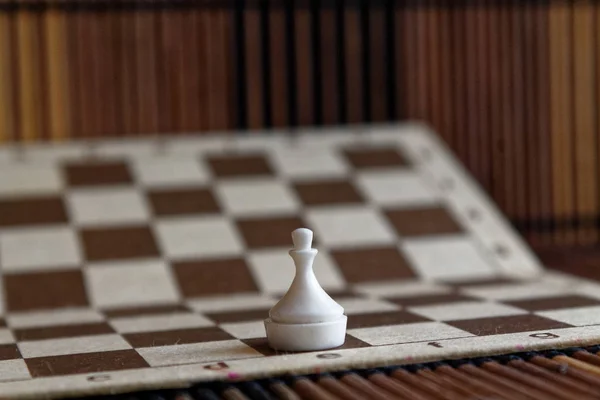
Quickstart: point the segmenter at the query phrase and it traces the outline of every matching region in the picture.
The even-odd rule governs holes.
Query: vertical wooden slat
[[[409,52],[409,17],[409,9],[406,0],[395,2],[394,15],[395,22],[394,24],[395,46],[395,63],[397,70],[401,72],[396,78],[397,117],[401,119],[406,118],[410,113],[411,101],[409,101],[410,95],[410,73],[412,72],[411,65],[411,60]]]
[[[95,16],[93,12],[89,11],[77,11],[77,29],[75,40],[77,47],[78,80],[77,84],[78,90],[78,95],[81,106],[80,113],[80,135],[88,139],[96,136],[98,131],[96,122],[95,105],[97,96],[96,87],[97,82],[96,77],[96,65],[95,60],[96,54],[96,50],[93,46],[95,23]]]
[[[284,56],[285,52],[285,13],[282,6],[278,5],[272,8],[269,14],[270,34],[270,62],[272,74],[271,79],[272,119],[273,127],[282,127],[286,126],[288,122],[287,107],[287,93],[288,89],[286,79],[286,61]]]
[[[537,188],[540,194],[540,216],[543,222],[540,228],[543,234],[540,238],[543,241],[541,245],[548,245],[552,243],[548,240],[550,236],[548,233],[551,227],[549,222],[552,216],[551,168],[550,145],[550,137],[551,133],[550,126],[550,74],[548,16],[549,3],[545,1],[541,1],[536,8],[536,14],[538,29],[538,33],[536,47],[539,51],[538,68],[536,76],[537,82],[538,109],[535,111],[538,115],[539,121],[538,127],[540,139],[540,156],[538,160],[538,166],[540,173],[540,177]]]
[[[119,106],[116,94],[117,84],[114,74],[115,64],[119,60],[114,56],[113,47],[113,37],[117,32],[113,24],[116,12],[112,10],[103,10],[98,13],[97,20],[97,39],[95,49],[97,56],[98,97],[95,99],[97,104],[97,118],[100,123],[101,128],[100,133],[103,136],[113,136],[118,134],[117,112],[116,110]]]
[[[313,72],[311,67],[312,61],[311,30],[311,21],[308,1],[297,1],[298,6],[295,11],[295,23],[296,53],[296,73],[297,86],[298,123],[301,125],[313,125],[315,114],[313,106]]]
[[[41,61],[39,51],[37,16],[33,13],[28,11],[21,11],[17,15],[19,70],[20,68],[19,81],[18,81],[20,96],[20,111],[19,115],[21,132],[19,137],[24,141],[29,142],[37,139],[41,132],[42,122],[41,105],[40,98],[42,94],[41,92],[40,71]]]
[[[211,101],[210,90],[210,64],[209,51],[211,44],[210,32],[212,11],[200,8],[193,11],[193,16],[197,34],[196,43],[197,47],[191,55],[196,58],[197,71],[195,71],[198,80],[197,82],[198,86],[196,91],[189,95],[196,97],[197,109],[196,108],[197,120],[197,129],[202,132],[211,130],[211,114],[218,111],[212,109],[213,105]]]
[[[387,116],[386,81],[386,72],[385,65],[386,61],[385,40],[385,11],[383,1],[379,0],[371,2],[371,8],[369,17],[370,41],[370,52],[369,56],[370,64],[371,102],[370,106],[371,110],[371,115],[373,122],[385,121]]]
[[[413,38],[414,42],[415,56],[414,61],[416,69],[416,81],[417,83],[414,101],[416,105],[416,110],[415,118],[424,121],[429,121],[431,116],[429,89],[430,83],[426,72],[429,70],[428,41],[429,34],[428,30],[427,7],[429,0],[425,1],[419,1],[414,4],[415,9],[415,35]]]
[[[14,39],[11,33],[11,17],[7,14],[0,13],[0,104],[3,104],[0,108],[0,143],[8,141],[13,137],[15,129],[14,119],[16,114],[16,108],[13,100],[12,91],[12,86],[16,83],[13,74],[11,62],[11,48],[14,42]]]
[[[437,2],[437,10],[439,16],[438,41],[440,50],[439,55],[439,75],[440,97],[439,102],[441,115],[440,116],[440,130],[453,149],[457,133],[453,121],[453,115],[456,106],[452,99],[452,82],[455,77],[453,65],[453,60],[456,56],[452,39],[453,26],[452,21],[452,13],[449,7],[441,2]]]
[[[476,11],[475,20],[476,39],[475,43],[477,63],[476,69],[477,73],[475,80],[478,90],[477,102],[478,106],[476,110],[478,115],[475,134],[479,140],[478,146],[480,155],[477,165],[477,170],[479,170],[479,179],[485,191],[492,191],[491,168],[492,149],[490,145],[490,130],[489,117],[490,109],[494,101],[490,96],[490,74],[489,57],[490,49],[488,45],[488,30],[490,9],[492,2],[488,0],[480,0]]]
[[[524,80],[524,74],[525,62],[523,57],[524,53],[523,17],[521,9],[521,2],[515,1],[511,6],[512,30],[511,28],[512,65],[511,65],[513,80],[512,98],[513,118],[513,124],[512,128],[514,141],[512,150],[514,155],[514,169],[516,188],[523,188],[520,190],[515,190],[513,194],[515,197],[515,215],[518,220],[528,222],[530,217],[528,207],[526,195],[527,191],[526,187],[527,183],[526,156],[527,134],[525,127],[525,108],[524,95],[526,82]]]
[[[427,29],[427,40],[426,44],[427,58],[427,80],[429,84],[429,89],[427,93],[429,108],[429,120],[440,136],[446,140],[447,134],[442,127],[442,112],[440,71],[442,62],[441,57],[441,50],[439,33],[441,28],[440,23],[440,17],[441,11],[436,1],[430,1],[429,4],[425,9],[425,17]]]
[[[500,49],[501,91],[499,99],[501,105],[502,127],[501,135],[502,139],[502,147],[503,151],[495,155],[503,158],[503,179],[508,190],[504,190],[504,211],[512,219],[516,217],[516,204],[515,197],[512,191],[516,186],[515,160],[514,157],[513,147],[515,133],[513,127],[513,101],[512,96],[513,86],[512,63],[513,52],[512,45],[512,26],[511,9],[510,5],[504,4],[500,6],[499,12],[500,30],[499,34],[501,38],[500,45]]]
[[[480,105],[478,80],[480,79],[478,69],[479,63],[477,49],[478,38],[477,25],[477,7],[464,7],[464,13],[465,17],[464,24],[465,33],[464,40],[465,51],[466,95],[466,131],[465,133],[467,144],[466,164],[476,179],[481,182],[481,172],[478,168],[481,151],[479,145],[481,139],[479,135],[479,105]]]
[[[523,4],[520,8],[522,23],[522,41],[523,45],[522,52],[523,79],[524,83],[523,88],[524,122],[523,126],[524,148],[524,174],[525,180],[524,193],[526,198],[528,213],[527,217],[529,225],[527,236],[530,243],[537,243],[540,216],[538,183],[540,178],[537,163],[540,148],[539,133],[537,125],[538,116],[536,104],[537,100],[536,95],[537,83],[535,76],[538,69],[538,52],[535,39],[536,32],[534,4]]]
[[[163,80],[163,74],[159,74],[159,67],[165,60],[156,53],[160,50],[160,42],[156,39],[159,32],[159,15],[151,10],[136,10],[135,26],[136,68],[135,73],[136,101],[137,133],[156,134],[163,128],[162,114],[159,99],[165,96],[164,92],[159,92],[160,84]]]
[[[573,37],[574,77],[574,106],[575,136],[576,200],[577,215],[580,219],[589,221],[598,215],[597,180],[594,169],[597,164],[595,148],[592,144],[597,133],[595,121],[594,108],[595,101],[594,88],[590,83],[594,81],[595,65],[593,55],[595,38],[593,30],[594,26],[593,5],[592,1],[578,1],[573,4],[573,23],[574,33]],[[578,244],[590,244],[598,238],[596,234],[590,226],[578,230]]]
[[[46,71],[47,93],[49,108],[49,123],[47,127],[51,138],[57,140],[62,140],[70,136],[69,121],[69,105],[70,101],[69,96],[68,56],[66,25],[66,18],[62,11],[51,9],[45,13],[45,28],[44,35],[46,43],[47,70]]]
[[[182,45],[180,49],[182,53],[182,69],[178,83],[181,88],[181,97],[180,102],[182,111],[181,116],[181,127],[184,132],[191,132],[199,130],[200,126],[199,119],[200,110],[199,97],[199,93],[201,89],[200,81],[202,71],[199,66],[199,59],[196,52],[201,45],[201,38],[198,31],[198,26],[195,13],[191,10],[183,10],[178,12],[182,27],[181,32],[181,37]]]
[[[232,97],[233,61],[230,53],[230,49],[232,37],[232,27],[230,11],[225,8],[215,8],[210,10],[206,15],[210,18],[206,21],[210,35],[210,39],[207,46],[208,48],[207,56],[208,68],[208,90],[210,98],[210,110],[209,114],[211,130],[223,130],[232,129],[234,122],[234,98]]]
[[[263,128],[263,103],[262,82],[263,78],[262,73],[261,45],[260,34],[260,11],[256,6],[256,2],[249,3],[244,13],[245,36],[246,71],[247,93],[248,117],[248,125],[250,129],[259,129]]]
[[[355,1],[346,2],[347,5],[344,13],[345,33],[346,31],[345,42],[345,60],[346,76],[347,98],[348,122],[353,123],[359,123],[363,121],[362,97],[362,87],[361,82],[362,78],[361,57],[361,50],[362,46],[360,32],[360,18],[357,5]]]
[[[454,147],[459,157],[464,163],[468,154],[467,127],[466,118],[467,114],[466,103],[467,99],[466,92],[466,65],[465,26],[465,17],[464,10],[455,4],[451,9],[452,17],[452,40],[454,53],[453,60],[453,77],[452,84],[454,111],[453,115],[454,119],[454,127],[456,134]]]
[[[125,134],[130,135],[139,131],[137,114],[138,102],[138,95],[136,78],[137,62],[137,57],[136,53],[137,49],[137,13],[129,11],[123,11],[120,15],[120,30],[121,34],[119,38],[120,66],[118,74],[120,78],[121,85],[120,89],[121,107],[120,112],[122,116],[122,125]]]
[[[504,193],[507,189],[504,174],[504,165],[505,149],[504,139],[502,135],[502,127],[506,122],[502,116],[502,86],[501,43],[503,39],[500,31],[501,27],[500,14],[500,6],[496,4],[491,4],[490,15],[487,25],[487,42],[489,61],[489,73],[490,85],[488,93],[489,102],[490,106],[489,111],[489,154],[487,155],[490,159],[492,189],[491,194],[500,209],[505,211]]]
[[[550,11],[549,23],[550,43],[551,80],[551,103],[552,161],[554,216],[559,220],[567,220],[573,216],[573,209],[572,194],[574,189],[571,177],[572,161],[570,133],[571,112],[570,105],[570,79],[571,75],[569,38],[570,22],[570,5],[565,3],[552,3]],[[573,233],[566,230],[557,232],[557,239],[566,245],[573,242]]]

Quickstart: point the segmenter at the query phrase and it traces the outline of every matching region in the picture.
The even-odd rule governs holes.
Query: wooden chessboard
[[[344,368],[359,368],[599,343],[600,335],[600,284],[545,270],[486,197],[432,132],[418,124],[270,134],[182,137],[159,143],[152,139],[7,148],[0,151],[0,263],[3,275],[2,318],[0,322],[0,393],[7,398],[100,394],[137,390],[185,386],[202,380],[238,380],[290,373],[304,374]],[[315,231],[315,245],[319,250],[314,270],[322,285],[345,309],[349,318],[346,344],[335,350],[294,354],[274,353],[266,344],[263,320],[292,281],[294,266],[286,251],[291,247],[291,230],[305,226]]]

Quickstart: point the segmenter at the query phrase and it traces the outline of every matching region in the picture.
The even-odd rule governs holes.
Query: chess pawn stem
[[[340,346],[344,343],[347,318],[342,307],[333,300],[323,289],[318,282],[313,270],[313,262],[319,251],[311,248],[312,238],[312,232],[307,229],[298,229],[292,233],[294,248],[288,253],[294,261],[296,269],[295,277],[287,293],[271,310],[265,324],[269,344],[277,350],[292,351],[303,351],[327,349]]]

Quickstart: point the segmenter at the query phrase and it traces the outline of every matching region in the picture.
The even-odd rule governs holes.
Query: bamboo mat
[[[600,399],[600,346],[585,348],[576,348],[541,353],[535,352],[488,358],[462,360],[405,366],[399,366],[370,370],[345,371],[334,375],[329,374],[305,376],[287,376],[261,381],[230,383],[210,383],[197,386],[190,389],[126,394],[108,398],[114,400],[204,400],[229,399],[233,400],[270,399],[314,399],[318,400],[353,399],[407,399],[411,400],[468,399],[508,399],[512,400],[529,399]]]

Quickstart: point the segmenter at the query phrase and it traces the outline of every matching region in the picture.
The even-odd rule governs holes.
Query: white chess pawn
[[[288,291],[280,301],[270,310],[269,318],[265,320],[265,327],[269,344],[274,350],[289,351],[311,351],[329,349],[343,345],[345,339],[347,320],[342,307],[338,304],[325,292],[316,279],[313,269],[313,262],[319,250],[311,248],[313,235],[309,229],[302,228],[295,230],[292,234],[294,248],[288,252],[294,261],[296,269],[295,277]]]

